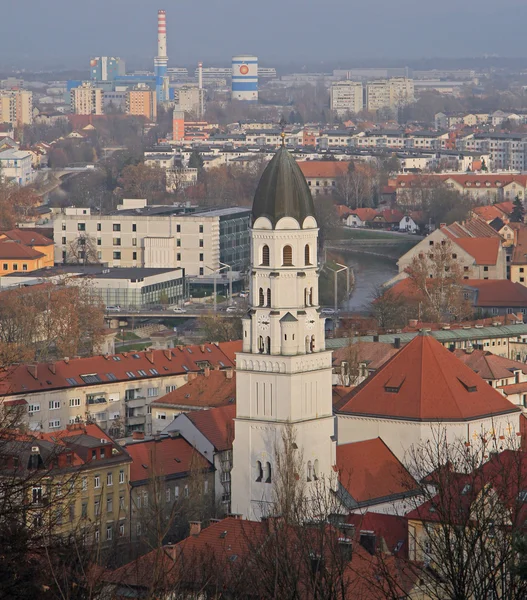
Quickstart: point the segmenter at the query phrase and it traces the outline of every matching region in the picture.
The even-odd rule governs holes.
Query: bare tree
[[[96,241],[93,237],[86,234],[79,234],[76,238],[70,241],[67,245],[65,263],[68,264],[78,264],[82,265],[97,264],[99,263]]]

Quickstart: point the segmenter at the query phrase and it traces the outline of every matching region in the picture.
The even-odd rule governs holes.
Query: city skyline
[[[26,3],[10,3],[3,9],[7,23],[24,23],[24,46],[20,44],[19,27],[8,27],[3,38],[3,58],[7,66],[39,66],[58,61],[65,67],[79,67],[87,55],[116,55],[125,57],[131,63],[149,63],[156,54],[156,9],[166,9],[169,34],[169,65],[188,64],[201,60],[215,64],[227,62],[231,55],[246,52],[257,54],[263,60],[281,64],[294,62],[370,60],[386,58],[416,59],[420,58],[495,55],[514,57],[527,56],[521,41],[521,23],[527,15],[527,7],[516,0],[507,0],[498,7],[472,0],[460,6],[449,0],[439,8],[429,3],[425,6],[406,0],[394,7],[385,0],[366,5],[350,5],[342,0],[308,4],[295,0],[269,0],[263,10],[231,0],[223,4],[205,0],[200,5],[165,3],[150,5],[134,0],[115,0],[110,4],[94,0],[89,10],[79,14],[79,8],[62,0],[50,0],[46,5],[30,0]],[[326,43],[324,33],[331,30],[331,44]],[[507,37],[497,36],[495,32],[506,28]],[[181,25],[195,22],[195,28]],[[516,17],[510,22],[511,10]]]

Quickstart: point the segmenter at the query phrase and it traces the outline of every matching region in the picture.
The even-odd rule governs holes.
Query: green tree
[[[522,201],[517,195],[513,203],[513,210],[511,214],[510,220],[513,222],[524,223],[525,211]]]
[[[189,158],[189,162],[188,164],[189,168],[196,168],[200,171],[203,167],[204,162],[201,155],[198,151],[194,150],[191,154]]]

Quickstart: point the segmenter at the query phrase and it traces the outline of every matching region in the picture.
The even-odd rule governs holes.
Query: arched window
[[[312,465],[311,461],[308,461],[307,466],[307,481],[310,482],[312,481]]]
[[[283,266],[293,266],[292,248],[290,245],[286,245],[283,249]]]
[[[267,306],[270,307],[271,307],[271,290],[269,287],[267,290]]]
[[[259,288],[259,306],[263,307],[265,302],[264,292],[263,288]]]
[[[270,349],[271,343],[271,341],[269,336],[267,336],[266,339],[265,346],[265,350],[266,354],[270,354],[271,352],[271,347]]]
[[[270,462],[266,462],[265,475],[265,483],[271,483],[272,479],[271,464]]]
[[[316,482],[319,478],[319,463],[317,458],[314,462],[313,471],[313,478]]]
[[[310,254],[310,248],[309,244],[306,244],[305,247],[305,265],[311,265]]]
[[[305,288],[304,291],[304,303],[306,307],[309,306],[309,292],[308,288]]]
[[[258,350],[260,353],[264,353],[265,350],[263,337],[261,336],[259,336],[258,341]]]
[[[310,337],[308,336],[306,336],[305,341],[305,351],[306,353],[310,353]]]
[[[314,352],[315,350],[315,335],[311,336],[310,351],[310,352]]]
[[[264,245],[262,249],[262,255],[261,266],[269,266],[270,262],[270,254],[269,247],[268,245]]]
[[[311,306],[315,305],[314,304],[314,288],[312,287],[310,288],[309,297],[309,301]]]
[[[257,476],[256,480],[257,482],[261,482],[263,479],[263,469],[262,462],[257,460],[256,465]]]

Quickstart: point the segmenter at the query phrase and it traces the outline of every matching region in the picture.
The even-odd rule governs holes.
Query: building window
[[[153,388],[148,388],[147,392],[147,396],[150,397],[157,397],[159,393],[159,388],[157,387],[151,387]]]
[[[137,252],[133,252],[133,256],[132,254],[133,260],[137,260]]]
[[[106,510],[108,513],[113,512],[113,498],[112,496],[108,496],[107,499]]]
[[[120,232],[121,230],[121,225],[117,223],[114,223],[113,226],[113,231],[116,232]]]
[[[121,258],[121,252],[113,252],[113,259],[116,260],[120,260]]]
[[[121,238],[113,238],[113,245],[116,246],[121,246]]]
[[[259,288],[259,306],[263,307],[265,303],[265,299],[264,292],[263,288]]]
[[[97,223],[97,231],[101,231],[101,223]]]
[[[181,240],[179,239],[177,239],[176,242],[177,247],[181,247]]]
[[[269,287],[267,290],[267,306],[270,307],[271,307],[271,290]]]
[[[488,272],[489,268],[488,270],[488,266],[484,266],[483,270],[485,271],[483,272]]]
[[[204,231],[203,225],[201,223],[199,226],[199,233],[203,233]]]
[[[78,227],[77,225],[78,231],[84,231],[86,230],[86,226],[85,223],[78,223]]]
[[[53,401],[49,401],[49,409],[52,410],[60,409],[60,401],[55,400]]]
[[[176,256],[177,260],[177,261],[181,261],[181,254],[179,253],[178,252]]]
[[[136,530],[138,536],[142,535],[141,534],[141,523],[137,523]]]
[[[257,477],[256,478],[256,482],[262,482],[263,478],[263,468],[262,463],[261,461],[257,461],[256,464],[256,473]]]
[[[56,419],[58,420],[55,420],[49,421],[49,428],[60,428],[60,420]]]
[[[120,510],[124,510],[125,506],[125,502],[124,497],[122,494],[120,497],[119,495],[119,508]]]
[[[171,499],[171,493],[170,488],[167,487],[166,490],[166,502],[169,503]]]
[[[310,248],[309,244],[306,244],[305,247],[305,265],[311,265],[310,254]]]
[[[132,241],[132,246],[135,246],[133,247],[137,246],[137,238],[133,238]]]
[[[176,500],[179,498],[179,486],[175,486],[174,496]]]
[[[97,516],[100,514],[100,501],[99,499],[95,499],[94,502],[94,515]]]
[[[261,265],[264,266],[269,266],[270,262],[270,254],[269,247],[268,245],[264,245],[262,249],[262,258]]]
[[[176,232],[179,233],[181,232],[181,226],[182,225],[178,224],[176,226]]]
[[[66,237],[62,237],[62,243],[64,246],[67,242],[67,241]]]
[[[204,269],[205,268],[201,267],[199,269],[199,275],[202,276],[204,275]]]
[[[106,529],[106,539],[108,540],[112,540],[113,534],[113,529],[111,525],[108,525]]]
[[[125,535],[125,527],[124,523],[121,523],[119,526],[119,537],[124,537]]]
[[[98,475],[97,474],[94,478],[94,488],[100,488],[100,476]]]
[[[119,483],[122,484],[125,482],[124,471],[125,470],[120,470],[119,475]]]
[[[98,529],[94,531],[94,539],[95,543],[98,543],[100,539],[100,533]]]
[[[199,247],[202,248],[204,247],[204,243],[203,239],[200,239],[199,242]]]
[[[107,484],[108,486],[112,486],[113,484],[113,474],[112,472],[108,472],[107,475]]]
[[[137,230],[137,226],[134,222],[132,225],[132,232],[136,232]]]
[[[292,248],[290,245],[286,245],[283,249],[283,266],[293,266],[292,252]]]
[[[265,471],[265,483],[271,483],[272,481],[271,463],[270,462],[266,462]]]
[[[202,262],[204,259],[204,255],[205,254],[201,253],[200,252],[199,257],[200,262]]]

